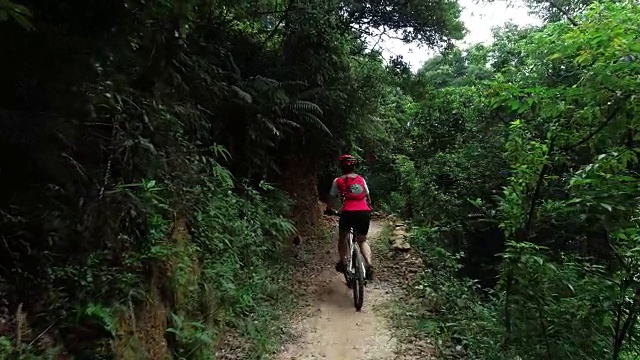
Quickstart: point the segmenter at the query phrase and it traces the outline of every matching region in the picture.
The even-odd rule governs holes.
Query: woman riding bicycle
[[[367,240],[367,235],[369,228],[372,209],[371,204],[371,198],[366,182],[363,177],[355,173],[355,167],[357,162],[355,157],[348,154],[340,156],[339,161],[343,175],[334,180],[330,191],[330,195],[335,198],[340,198],[342,205],[339,223],[339,228],[338,247],[340,259],[336,265],[336,271],[344,273],[348,246],[347,239],[350,230],[353,228],[357,235],[357,239],[363,256],[365,258],[367,279],[371,279],[373,274],[371,249]],[[328,203],[326,213],[333,214],[332,205]]]

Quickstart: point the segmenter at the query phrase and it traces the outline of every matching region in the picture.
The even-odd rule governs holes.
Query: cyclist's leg
[[[370,224],[370,212],[358,212],[357,217],[354,221],[354,228],[358,234],[357,238],[361,251],[366,263],[368,268],[367,273],[368,277],[372,276],[373,272],[373,265],[372,252],[368,241],[367,240],[367,236]]]
[[[368,241],[366,239],[362,240],[361,241],[359,236],[359,243],[362,254],[364,258],[368,265],[372,266],[373,265],[372,258],[372,253],[371,248]]]
[[[350,230],[352,226],[352,215],[348,212],[342,212],[340,216],[339,223],[338,246],[339,257],[340,259],[336,265],[336,271],[343,272],[345,271],[345,267],[348,247],[347,238]]]

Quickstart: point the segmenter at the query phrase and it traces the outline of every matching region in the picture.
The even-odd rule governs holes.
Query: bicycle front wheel
[[[354,277],[352,280],[353,287],[352,288],[354,301],[354,305],[357,311],[361,311],[363,305],[364,297],[365,276],[364,269],[364,260],[359,248],[358,244],[353,244],[355,247],[353,253],[353,262],[355,270]]]

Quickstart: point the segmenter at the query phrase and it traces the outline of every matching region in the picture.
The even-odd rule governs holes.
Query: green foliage
[[[231,316],[246,315],[252,313],[257,305],[266,299],[277,298],[278,288],[273,288],[269,281],[270,273],[278,274],[275,268],[266,270],[265,261],[270,261],[271,266],[276,266],[285,244],[282,240],[293,233],[293,225],[281,215],[253,189],[248,188],[244,197],[235,197],[228,188],[216,191],[213,187],[210,195],[195,214],[193,226],[194,244],[197,248],[192,252],[198,255],[201,266],[202,285],[206,284],[217,291],[216,298],[209,300],[214,302],[220,311]],[[243,219],[243,221],[229,222],[228,218]],[[187,304],[194,302],[185,298]]]
[[[34,360],[51,360],[58,359],[60,355],[59,349],[48,348],[44,352],[37,348],[33,343],[25,344],[16,344],[13,338],[6,336],[0,336],[0,360],[11,360],[15,359]]]
[[[28,8],[20,4],[7,0],[2,0],[0,3],[0,21],[4,21],[11,20],[13,21],[23,28],[29,30],[33,30],[34,28],[30,21],[32,14]]]
[[[174,353],[175,358],[180,360],[187,359],[208,359],[212,357],[211,350],[214,346],[214,340],[216,337],[207,326],[201,323],[197,322],[186,321],[175,314],[171,314],[171,321],[172,325],[166,331],[170,333],[175,334],[177,342],[176,349]]]
[[[508,25],[496,33],[496,42],[488,48],[475,47],[465,52],[454,50],[428,61],[418,74],[399,80],[403,91],[411,96],[412,106],[407,128],[393,131],[396,141],[387,158],[397,186],[384,201],[391,208],[423,226],[411,240],[431,267],[412,292],[419,300],[417,312],[422,315],[413,321],[417,331],[436,332],[444,345],[440,350],[445,358],[494,359],[625,359],[637,357],[639,301],[637,268],[639,169],[638,64],[632,60],[637,57],[638,30],[636,22],[640,9],[635,2],[569,3],[552,3],[556,10],[567,4],[570,21],[549,22],[542,27],[521,29]],[[471,63],[491,76],[471,77]]]
[[[500,316],[500,301],[486,302],[487,295],[481,295],[479,283],[469,279],[460,279],[457,275],[462,267],[460,263],[462,254],[455,254],[442,247],[442,229],[425,227],[413,228],[410,243],[421,254],[426,270],[408,289],[409,294],[414,301],[411,307],[411,317],[403,319],[400,326],[411,326],[418,336],[428,335],[434,338],[440,358],[454,358],[509,359],[520,353],[506,350],[500,346],[503,332]],[[493,296],[490,292],[488,296]]]
[[[421,306],[415,325],[440,336],[442,356],[491,359],[623,359],[636,355],[640,304],[638,182],[639,117],[638,4],[628,1],[530,3],[548,22],[539,28],[520,29],[510,24],[496,31],[494,44],[458,49],[450,42],[463,36],[459,4],[451,1],[412,2],[400,1],[240,1],[108,2],[30,1],[26,5],[0,0],[0,36],[4,48],[0,105],[0,168],[5,183],[0,190],[0,227],[4,249],[0,257],[0,300],[12,311],[25,303],[29,325],[76,357],[123,355],[121,347],[137,346],[136,354],[154,350],[185,359],[209,359],[228,334],[241,334],[247,346],[242,356],[260,358],[273,352],[283,332],[278,323],[288,296],[290,270],[284,258],[286,241],[296,230],[293,224],[314,224],[316,169],[331,179],[335,154],[348,150],[361,159],[378,207],[400,214],[419,226],[412,241],[431,268],[412,291]],[[385,64],[378,52],[368,50],[364,37],[375,30],[396,30],[403,38],[446,49],[414,75],[398,57]],[[0,353],[42,356],[35,337],[0,332]],[[155,315],[171,318],[166,328],[137,322]],[[156,349],[153,338],[166,338],[170,349]],[[293,168],[302,159],[309,169]]]
[[[386,95],[395,80],[389,77],[379,53],[367,50],[364,34],[379,26],[401,31],[407,39],[419,39],[438,47],[463,36],[457,2],[439,1],[417,5],[401,1],[373,2],[248,1],[88,2],[32,0],[23,4],[0,0],[0,37],[4,48],[0,105],[0,166],[3,183],[0,193],[0,225],[3,249],[0,260],[0,303],[11,311],[24,302],[30,325],[77,358],[138,357],[214,358],[216,349],[229,334],[241,334],[247,346],[241,356],[261,358],[274,350],[283,333],[279,325],[290,274],[284,248],[297,225],[316,222],[315,169],[338,151],[359,144],[363,149],[381,145],[387,125],[394,123],[392,106],[396,101]],[[0,329],[4,347],[16,348],[14,336]],[[291,168],[302,158],[311,170]],[[172,313],[168,326],[153,321]],[[167,338],[168,350],[155,340]]]
[[[465,28],[459,19],[461,10],[457,2],[451,1],[437,1],[426,3],[411,3],[382,0],[347,1],[346,12],[357,24],[364,23],[373,28],[387,28],[392,30],[401,31],[403,40],[418,40],[429,45],[437,45],[450,39],[461,39]],[[442,32],[435,32],[431,29],[442,29]]]

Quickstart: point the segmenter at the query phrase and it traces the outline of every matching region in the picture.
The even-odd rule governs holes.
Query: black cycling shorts
[[[352,227],[359,235],[367,235],[369,229],[370,223],[370,211],[342,211],[339,220],[339,231],[343,233],[349,231]]]

